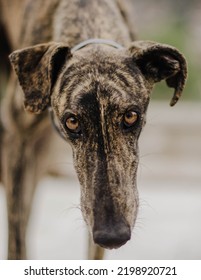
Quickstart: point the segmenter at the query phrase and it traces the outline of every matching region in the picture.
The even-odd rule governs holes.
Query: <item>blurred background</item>
[[[201,108],[201,0],[126,0],[129,10],[130,19],[135,29],[138,39],[152,40],[172,45],[178,48],[186,56],[189,71],[187,84],[181,99],[175,107],[171,108],[169,104],[173,92],[163,83],[158,84],[153,92],[151,102],[149,107],[146,125],[140,139],[140,162],[138,174],[138,187],[140,198],[140,206],[138,218],[131,241],[119,249],[106,252],[106,259],[201,259]],[[64,176],[60,178],[46,177],[40,182],[35,195],[34,203],[27,234],[28,257],[32,259],[85,259],[87,252],[87,230],[82,218],[79,203],[80,194],[78,181],[72,165],[71,149],[60,140],[66,152],[62,152],[60,160],[56,159],[55,164]],[[6,258],[7,229],[5,193],[3,187],[0,187],[0,259]]]

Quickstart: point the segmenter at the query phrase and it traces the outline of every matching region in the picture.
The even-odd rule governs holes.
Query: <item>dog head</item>
[[[75,167],[81,186],[81,207],[84,218],[92,233],[95,243],[107,248],[118,248],[130,239],[132,229],[135,223],[138,207],[138,196],[136,184],[136,176],[139,159],[138,144],[138,139],[146,120],[146,113],[152,88],[157,81],[166,80],[168,86],[174,88],[174,93],[170,104],[173,106],[178,100],[183,90],[187,73],[185,59],[176,49],[170,46],[147,41],[139,41],[131,44],[129,48],[120,50],[105,46],[88,46],[72,54],[69,47],[59,43],[53,43],[43,44],[16,51],[9,56],[13,65],[24,93],[24,101],[25,109],[33,113],[39,114],[51,106],[54,113],[57,116],[61,132],[72,147]]]

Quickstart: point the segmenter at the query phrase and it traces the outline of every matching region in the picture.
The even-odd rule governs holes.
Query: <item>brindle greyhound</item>
[[[157,81],[166,80],[168,86],[175,89],[170,105],[175,105],[182,93],[187,73],[185,58],[174,47],[149,41],[131,41],[131,33],[125,13],[119,1],[69,0],[39,0],[13,1],[13,6],[7,0],[2,6],[3,23],[7,29],[13,49],[17,49],[9,57],[19,81],[19,86],[15,75],[11,74],[8,90],[3,105],[4,144],[2,165],[7,197],[9,228],[9,240],[8,259],[22,259],[26,258],[25,241],[25,231],[35,187],[49,151],[49,144],[52,134],[47,109],[49,108],[57,129],[64,139],[72,146],[74,163],[81,187],[81,207],[82,213],[97,249],[95,258],[101,258],[102,248],[118,248],[129,240],[136,220],[138,209],[138,195],[136,183],[136,176],[139,159],[138,140],[142,129],[146,121],[146,113],[152,88]],[[12,20],[16,18],[21,19],[21,23],[12,25]],[[8,14],[14,11],[12,7],[16,7],[13,18]]]

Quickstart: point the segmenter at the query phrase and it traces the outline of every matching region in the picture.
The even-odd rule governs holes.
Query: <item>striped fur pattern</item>
[[[108,228],[112,227],[112,223],[117,223],[122,220],[132,228],[134,225],[137,213],[138,203],[138,198],[136,184],[136,175],[138,163],[138,139],[142,128],[145,122],[145,115],[149,99],[149,90],[145,86],[145,82],[143,76],[141,76],[138,68],[133,66],[132,61],[126,54],[108,47],[101,48],[98,46],[90,51],[85,49],[74,55],[73,59],[63,71],[58,80],[52,95],[52,102],[55,113],[61,121],[61,128],[67,139],[72,145],[76,170],[81,184],[81,203],[83,215],[91,231],[96,227],[98,223],[106,224]],[[72,139],[65,128],[65,114],[71,112],[79,117],[82,128],[82,136],[78,139]],[[134,129],[130,131],[126,131],[123,126],[123,117],[126,111],[133,109],[139,113],[139,119]],[[56,94],[59,90],[60,94]]]

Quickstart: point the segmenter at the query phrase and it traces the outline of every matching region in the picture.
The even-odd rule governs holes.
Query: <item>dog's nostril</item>
[[[94,230],[93,234],[94,242],[100,246],[109,249],[118,248],[125,244],[131,237],[131,232],[129,227],[128,226],[124,226],[124,227],[115,228],[111,229],[112,228],[107,229],[107,226],[105,229],[95,230]]]

